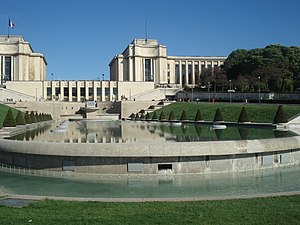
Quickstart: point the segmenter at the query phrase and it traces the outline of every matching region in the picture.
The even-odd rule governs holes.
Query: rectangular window
[[[118,90],[115,86],[113,89],[113,94],[116,98],[118,94]]]
[[[97,87],[97,101],[101,101],[102,91],[103,90],[99,87]]]
[[[153,81],[152,68],[152,64],[151,66],[152,62],[151,64],[151,59],[145,59],[145,81]]]
[[[175,83],[178,84],[180,83],[179,66],[179,64],[176,64],[175,67]]]
[[[197,64],[194,65],[195,75],[195,84],[199,84],[200,82],[199,66],[198,64]]]
[[[67,101],[69,97],[69,91],[68,87],[64,87],[64,100]]]
[[[182,64],[182,86],[185,86],[186,84],[186,65],[184,64]]]
[[[5,66],[4,77],[4,81],[10,81],[11,79],[11,57],[7,57],[6,55],[5,60]]]
[[[52,97],[52,88],[51,87],[47,87],[47,98],[49,101]]]
[[[89,87],[88,91],[89,99],[89,100],[93,100],[93,98],[94,92],[92,87]]]
[[[109,87],[105,87],[105,97],[109,97],[110,94]]]
[[[188,67],[188,84],[193,84],[193,79],[192,68],[192,64],[189,64]]]

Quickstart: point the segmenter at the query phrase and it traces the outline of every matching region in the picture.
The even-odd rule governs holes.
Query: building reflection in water
[[[137,143],[135,142],[143,143],[184,142],[207,141],[234,140],[286,137],[293,136],[293,132],[273,130],[269,128],[260,129],[256,128],[232,127],[228,127],[223,130],[216,130],[210,129],[210,125],[179,124],[161,123],[138,122],[130,121],[74,121],[72,122],[68,122],[65,130],[58,130],[59,124],[55,123],[41,127],[35,130],[27,131],[25,133],[19,134],[11,138],[12,139],[22,141],[58,142],[71,143]]]

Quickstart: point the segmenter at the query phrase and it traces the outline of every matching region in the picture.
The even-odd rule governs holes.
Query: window
[[[72,87],[72,98],[77,98],[77,88],[76,87]]]
[[[192,68],[192,64],[189,64],[188,67],[188,84],[193,84],[193,79]]]
[[[4,81],[10,81],[11,79],[11,57],[6,56],[5,59],[5,66],[4,77]]]
[[[89,100],[93,100],[93,98],[94,92],[92,87],[89,87],[88,90]]]
[[[68,100],[69,95],[69,91],[68,87],[64,87],[64,100]]]
[[[115,86],[113,89],[113,95],[116,96],[118,95],[118,90]]]
[[[103,90],[99,87],[97,87],[97,101],[101,101],[102,91]]]
[[[145,81],[153,81],[152,70],[151,59],[145,59]]]
[[[110,94],[110,91],[108,87],[105,87],[105,95],[107,98]]]
[[[186,83],[186,65],[184,64],[182,64],[182,85],[184,86]]]
[[[51,87],[47,87],[47,98],[48,100],[52,98],[52,88]]]
[[[198,63],[197,65],[196,63],[194,67],[195,73],[195,84],[199,84],[200,82],[199,67]]]
[[[179,66],[179,64],[176,64],[175,67],[175,83],[178,84],[180,83]]]

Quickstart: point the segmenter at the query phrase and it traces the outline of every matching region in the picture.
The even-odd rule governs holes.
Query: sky
[[[161,44],[167,46],[167,54],[171,56],[227,56],[236,49],[244,49],[263,48],[270,44],[280,44],[286,46],[300,46],[300,0],[294,0],[206,0],[56,0],[0,0],[0,34],[7,35],[8,31],[8,16],[14,22],[15,28],[10,30],[10,35],[20,35],[30,43],[35,52],[43,53],[47,61],[47,79],[72,80],[87,80],[102,79],[102,74],[109,80],[109,64],[114,56],[123,52],[133,39],[146,37],[145,25],[147,20],[147,39],[156,39]]]

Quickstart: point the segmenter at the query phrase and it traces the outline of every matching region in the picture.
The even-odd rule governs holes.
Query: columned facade
[[[115,56],[110,63],[110,72],[111,80],[118,81],[141,82],[149,81],[153,82],[157,85],[167,84],[175,87],[194,86],[199,83],[201,72],[205,69],[213,69],[214,67],[218,67],[224,64],[224,62],[227,57],[203,56],[167,56],[167,50],[166,46],[158,44],[157,40],[134,39],[132,43],[125,49],[123,53]]]
[[[9,36],[0,35],[0,79],[1,85],[5,85],[6,81],[37,81],[46,80],[46,67],[47,63],[45,57],[40,53],[35,53],[28,42],[27,42],[20,36]]]

